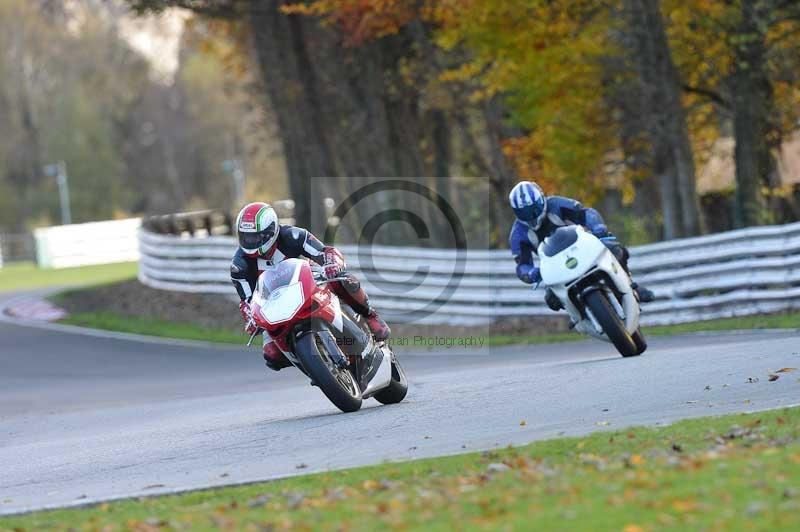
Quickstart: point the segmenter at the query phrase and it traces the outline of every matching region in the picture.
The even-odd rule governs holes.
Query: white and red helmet
[[[261,202],[256,202],[246,205],[239,213],[236,220],[237,235],[240,246],[245,253],[252,255],[260,254],[264,255],[268,254],[276,242],[279,234],[279,223],[277,214],[269,204]]]

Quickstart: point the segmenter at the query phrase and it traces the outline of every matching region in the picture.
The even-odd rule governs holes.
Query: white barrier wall
[[[57,226],[34,230],[36,244],[37,264],[43,268],[61,268],[99,264],[135,261],[139,259],[139,248],[138,231],[141,225],[141,218],[128,219]]]
[[[631,267],[636,280],[654,290],[658,300],[643,306],[643,322],[647,325],[682,323],[716,318],[774,312],[800,308],[800,223],[753,228],[632,248]],[[504,317],[545,316],[554,314],[543,304],[543,290],[533,291],[515,278],[515,265],[508,250],[471,250],[465,251],[377,246],[357,248],[342,245],[349,269],[358,275],[374,303],[390,320],[464,324],[487,322]],[[154,234],[143,230],[139,233],[141,254],[139,278],[146,285],[169,290],[233,294],[229,276],[229,263],[237,244],[232,237],[193,238]]]

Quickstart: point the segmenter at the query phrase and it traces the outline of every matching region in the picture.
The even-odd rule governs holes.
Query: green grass
[[[59,269],[41,269],[32,263],[9,263],[0,268],[0,292],[5,292],[57,286],[91,285],[102,284],[135,278],[138,270],[138,262],[123,263]]]
[[[199,326],[191,323],[175,322],[147,318],[124,316],[114,314],[98,312],[74,313],[59,322],[63,323],[93,328],[161,337],[223,343],[244,344],[247,338],[244,332],[237,333],[224,329],[216,329]]]
[[[664,428],[638,428],[595,433],[586,437],[553,439],[517,448],[361,468],[258,484],[193,492],[187,494],[105,503],[91,508],[51,511],[0,519],[0,529],[18,530],[67,529],[101,530],[208,529],[252,530],[297,529],[377,530],[387,528],[449,531],[454,529],[581,530],[643,531],[648,530],[800,530],[800,408],[760,413],[688,420]]]

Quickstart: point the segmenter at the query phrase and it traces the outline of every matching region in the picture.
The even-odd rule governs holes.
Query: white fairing
[[[570,247],[553,257],[546,257],[540,250],[540,272],[544,283],[551,288],[556,285],[569,284],[581,278],[596,265],[604,253],[610,254],[604,244],[597,238],[583,230],[580,226],[576,226],[577,238],[576,242]],[[572,269],[566,268],[566,262],[571,258],[577,259],[576,267]]]
[[[298,263],[293,274],[290,284],[277,288],[271,292],[265,297],[262,290],[257,290],[253,297],[253,304],[257,304],[261,309],[261,313],[267,322],[272,325],[291,320],[302,307],[305,301],[305,297],[302,284],[299,280],[299,276],[302,264]]]
[[[379,367],[376,373],[367,385],[366,389],[363,391],[362,396],[366,398],[371,396],[375,393],[385,388],[390,384],[391,378],[391,361],[392,357],[390,349],[387,347],[382,347],[381,350],[383,356]]]
[[[341,332],[343,331],[343,316],[339,299],[334,295],[332,295],[332,305],[334,309],[334,318],[332,322],[334,327]]]
[[[588,319],[582,319],[580,310],[575,307],[568,295],[569,287],[595,270],[601,270],[607,273],[621,295],[621,301],[617,301],[612,292],[608,294],[612,304],[616,304],[624,317],[625,327],[631,335],[639,328],[639,304],[630,286],[631,280],[614,256],[598,238],[587,232],[581,226],[576,226],[577,239],[574,244],[552,257],[545,256],[540,244],[539,254],[541,275],[543,283],[552,290],[561,301],[567,311],[576,323],[575,330],[606,340],[609,339]],[[574,265],[570,269],[568,263]]]

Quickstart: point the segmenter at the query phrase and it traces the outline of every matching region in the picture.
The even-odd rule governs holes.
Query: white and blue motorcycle
[[[559,228],[544,240],[538,247],[539,264],[542,281],[558,298],[570,316],[575,330],[602,340],[610,341],[623,357],[638,356],[646,350],[647,345],[639,326],[640,307],[629,276],[616,258],[600,240],[580,226],[572,225]]]

